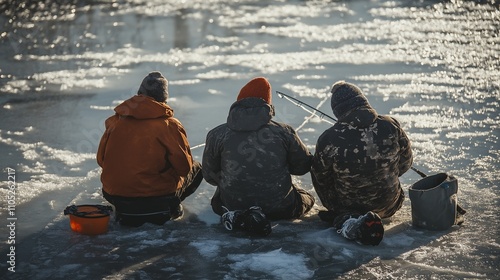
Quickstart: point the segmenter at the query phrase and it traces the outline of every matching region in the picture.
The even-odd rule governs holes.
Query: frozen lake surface
[[[500,274],[499,205],[499,179],[500,9],[497,1],[238,1],[228,0],[162,1],[158,0],[86,1],[40,1],[22,6],[16,0],[0,4],[0,164],[2,173],[0,221],[6,225],[15,220],[15,233],[6,226],[0,227],[0,279],[405,279],[498,279]],[[225,231],[208,203],[215,189],[204,181],[198,191],[186,200],[184,219],[161,226],[148,225],[135,229],[123,228],[111,222],[108,234],[91,237],[72,233],[64,208],[72,204],[104,204],[95,155],[106,119],[117,104],[135,94],[143,77],[152,70],[160,70],[170,81],[170,104],[185,127],[196,159],[200,161],[207,132],[223,122],[241,87],[253,77],[266,76],[275,90],[285,92],[331,114],[328,90],[334,81],[347,80],[360,86],[379,113],[392,115],[400,121],[412,141],[416,167],[428,174],[447,172],[459,180],[459,202],[467,211],[465,225],[438,233],[412,227],[410,202],[407,198],[402,209],[386,223],[386,235],[378,247],[361,246],[340,237],[316,216],[322,205],[319,200],[311,213],[303,219],[273,222],[273,234],[265,238],[249,238],[242,233]],[[293,126],[313,153],[317,138],[330,125],[274,94],[275,119]],[[9,197],[8,168],[15,173],[16,193],[14,201]],[[409,170],[401,179],[405,190],[421,176]],[[306,189],[314,193],[309,175],[293,178]],[[15,272],[10,271],[9,255],[14,244]],[[8,205],[15,206],[14,215],[8,216]]]

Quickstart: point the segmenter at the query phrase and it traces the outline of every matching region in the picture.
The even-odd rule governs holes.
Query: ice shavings
[[[16,201],[18,205],[28,202],[46,192],[51,191],[77,187],[84,182],[88,181],[91,178],[79,177],[67,176],[63,176],[59,174],[49,174],[46,173],[42,174],[36,174],[32,175],[29,181],[18,181],[16,191]],[[0,188],[0,195],[7,196],[7,189]]]
[[[286,5],[278,6],[274,5],[270,6],[266,9],[263,9],[257,6],[241,5],[238,10],[226,9],[222,11],[223,16],[219,17],[219,24],[229,28],[254,26],[256,23],[260,27],[267,27],[270,25],[280,25],[284,22],[288,23],[297,20],[292,17],[308,16],[313,17],[318,15],[322,12],[320,7],[308,6]]]
[[[263,253],[241,254],[234,254],[228,255],[228,259],[235,263],[229,265],[234,271],[238,275],[244,276],[249,271],[263,272],[264,273],[275,279],[306,279],[313,276],[314,272],[308,268],[306,264],[309,258],[299,254],[294,255],[283,252],[281,248],[273,251]]]
[[[169,84],[172,85],[191,85],[196,84],[201,82],[201,80],[199,79],[186,79],[182,80],[179,80],[169,81]]]
[[[470,121],[459,116],[453,117],[447,112],[443,111],[443,112],[428,113],[415,115],[403,115],[397,114],[391,115],[400,121],[406,124],[406,127],[410,126],[412,127],[425,129],[432,130],[432,129],[442,131],[440,130],[460,129],[464,127],[469,127]]]
[[[289,90],[289,92],[283,91],[285,93],[292,96],[297,95],[300,97],[309,97],[320,98],[322,99],[331,95],[329,91],[329,86],[328,88],[320,89],[311,88],[307,86],[302,84],[296,85],[288,83],[287,83],[283,85],[283,88]],[[283,90],[279,90],[277,91],[281,91]]]
[[[451,76],[449,72],[443,71],[434,71],[436,72],[424,73],[405,73],[383,74],[379,74],[361,75],[353,77],[354,80],[369,82],[381,82],[404,83],[410,83],[417,84],[421,83],[436,84],[442,84],[459,86],[463,84],[464,82],[456,76]]]
[[[24,164],[19,164],[18,167],[19,171],[26,173],[44,173],[47,167],[46,165],[38,161],[36,161],[31,166]]]
[[[102,106],[94,105],[90,105],[90,109],[96,110],[111,111],[115,108],[112,106]]]
[[[34,74],[33,78],[38,81],[43,80],[50,80],[52,83],[61,85],[61,90],[63,91],[77,87],[80,88],[102,88],[106,86],[106,80],[105,76],[112,74],[118,75],[127,72],[124,70],[112,67],[96,67],[96,68],[73,70],[64,70],[40,73]]]
[[[195,247],[199,252],[204,257],[209,259],[217,257],[220,251],[220,248],[223,243],[221,240],[197,240],[199,241],[194,241],[189,243],[189,245]]]
[[[91,153],[79,153],[67,150],[53,148],[42,142],[26,143],[9,138],[4,138],[3,131],[0,130],[0,142],[15,147],[22,153],[23,157],[26,161],[15,168],[20,172],[32,174],[27,181],[16,180],[17,187],[16,201],[19,205],[25,203],[45,192],[75,187],[82,183],[97,177],[97,173],[90,171],[82,176],[76,176],[71,172],[80,171],[79,167],[84,161],[95,158],[95,155]],[[31,132],[33,127],[26,127],[23,132]],[[14,136],[25,136],[24,133],[10,133]],[[0,194],[6,194],[6,189],[0,187]],[[57,163],[50,162],[55,160]]]
[[[408,103],[406,103],[401,106],[396,108],[392,108],[390,112],[390,114],[399,113],[416,113],[431,112],[435,111],[440,110],[440,106],[438,105],[434,105],[428,106],[430,105],[425,105],[413,106]]]
[[[71,166],[77,165],[87,160],[91,159],[95,159],[95,154],[91,153],[76,153],[71,151],[52,148],[45,145],[39,147],[42,155],[46,155],[46,158],[59,160],[65,164]]]
[[[29,84],[27,80],[10,80],[0,86],[0,92],[7,92],[15,94],[29,90],[30,88]]]
[[[221,70],[213,70],[206,72],[197,74],[196,77],[200,79],[219,79],[230,78],[234,78],[238,76],[238,74],[233,72]]]
[[[6,135],[12,135],[21,136],[25,135],[26,132],[29,132],[33,130],[33,126],[28,126],[30,127],[25,127],[24,130],[14,131],[10,131],[10,130],[5,132]],[[2,132],[1,129],[0,132]]]
[[[51,159],[57,160],[69,166],[74,166],[79,164],[89,159],[94,159],[95,155],[92,153],[79,153],[67,150],[58,149],[50,147],[46,144],[42,142],[29,143],[25,143],[8,138],[2,137],[2,132],[0,129],[0,142],[10,145],[18,147],[19,150],[22,151],[24,158],[31,161],[42,161],[46,160]],[[11,135],[21,136],[25,133],[21,131],[15,132],[8,131],[4,134]],[[33,129],[26,128],[25,131],[30,131]],[[38,166],[42,166],[42,164],[38,164]]]
[[[450,132],[446,134],[446,137],[450,139],[454,139],[465,138],[471,140],[477,137],[486,136],[490,135],[491,132],[487,131],[483,132]]]

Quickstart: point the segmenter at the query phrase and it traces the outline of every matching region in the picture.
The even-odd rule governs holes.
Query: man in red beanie
[[[182,125],[173,115],[173,110],[166,103],[168,96],[168,81],[161,73],[156,71],[148,74],[142,82],[137,94],[119,105],[115,109],[115,114],[105,121],[106,130],[100,142],[97,154],[97,162],[102,168],[101,180],[103,185],[102,191],[105,199],[115,206],[117,219],[122,225],[133,226],[139,226],[146,222],[157,224],[162,224],[171,219],[176,219],[182,215],[182,208],[180,202],[195,191],[203,179],[201,169],[201,164],[193,160],[186,133]]]
[[[261,209],[265,217],[272,219],[282,219],[297,218],[308,212],[314,204],[314,199],[309,193],[293,184],[291,175],[303,175],[310,171],[312,156],[291,126],[271,120],[274,115],[274,108],[271,102],[271,86],[266,78],[258,77],[250,81],[241,89],[236,102],[232,104],[226,123],[215,128],[208,133],[203,158],[203,176],[207,182],[218,187],[211,201],[213,212],[223,216],[223,220],[229,216],[229,222],[234,222],[233,211],[243,211],[249,209]],[[232,228],[230,224],[225,227]]]

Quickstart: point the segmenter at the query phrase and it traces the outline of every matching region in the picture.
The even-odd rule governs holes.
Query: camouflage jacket
[[[409,169],[412,163],[412,153],[409,140],[398,121],[392,117],[378,115],[372,107],[368,105],[357,109],[340,118],[338,122],[322,134],[317,141],[311,172],[314,187],[323,205],[329,210],[339,214],[350,212],[356,212],[363,214],[369,211],[374,211],[383,218],[392,216],[401,206],[404,199],[404,193],[400,185],[399,177]]]
[[[231,106],[227,122],[211,130],[207,135],[205,148],[202,161],[204,179],[209,183],[218,187],[217,191],[220,195],[222,202],[229,210],[246,209],[252,206],[260,206],[266,215],[289,209],[296,199],[292,190],[292,184],[291,175],[303,175],[310,171],[312,156],[293,129],[288,125],[276,122],[271,120],[274,114],[274,108],[261,99],[257,98],[244,98]]]

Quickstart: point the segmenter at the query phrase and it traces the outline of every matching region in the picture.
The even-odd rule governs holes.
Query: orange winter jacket
[[[181,186],[186,175],[190,172],[193,162],[191,153],[185,130],[180,122],[173,117],[173,111],[167,104],[157,102],[152,98],[141,95],[136,95],[120,104],[115,109],[116,114],[108,118],[105,122],[106,129],[101,139],[97,154],[97,162],[102,168],[101,180],[104,191],[111,195],[127,197],[145,197],[166,195],[175,193]]]

